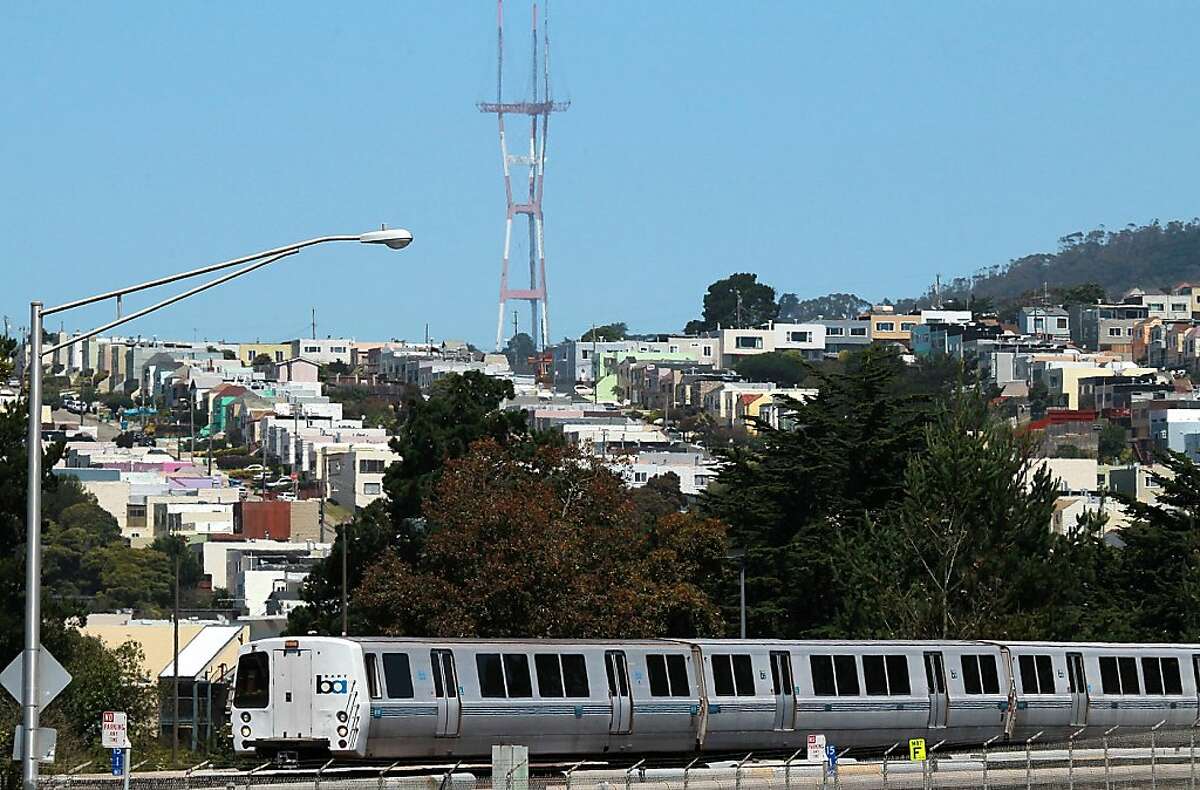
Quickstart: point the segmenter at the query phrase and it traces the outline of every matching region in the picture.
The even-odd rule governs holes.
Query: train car
[[[667,640],[464,640],[304,637],[257,640],[241,648],[232,703],[234,746],[238,753],[391,760],[474,757],[489,754],[492,744],[524,743],[534,755],[672,754],[793,750],[803,747],[809,733],[820,733],[837,746],[877,751],[916,736],[950,744],[973,744],[996,738],[1024,738],[1041,731],[1047,741],[1080,730],[1095,732],[1112,727],[1190,726],[1198,717],[1200,646],[898,641]]]
[[[1163,722],[1166,727],[1190,727],[1196,721],[1200,699],[1200,645],[1017,642],[1005,644],[1002,649],[1008,654],[1016,713],[1012,736],[1024,739],[1040,731],[1046,739],[1065,736],[1078,731],[1093,735],[1118,725],[1125,729],[1151,727]]]

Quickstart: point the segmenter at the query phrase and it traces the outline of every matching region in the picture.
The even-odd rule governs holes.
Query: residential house
[[[329,490],[328,498],[345,507],[360,509],[384,497],[383,481],[388,467],[402,459],[386,445],[353,445],[348,451],[331,454],[327,459]]]
[[[1017,320],[1018,330],[1021,334],[1056,339],[1065,341],[1071,339],[1069,312],[1064,308],[1057,306],[1049,306],[1036,305],[1022,307],[1018,313]]]

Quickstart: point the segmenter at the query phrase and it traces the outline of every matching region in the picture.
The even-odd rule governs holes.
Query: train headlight
[[[251,729],[249,726],[243,725],[240,730],[242,737],[249,737],[251,734]]]
[[[339,737],[344,738],[348,735],[348,730],[346,726],[342,725],[337,727],[337,733]]]
[[[338,721],[344,723],[348,720],[348,714],[344,711],[337,711],[337,717]]]
[[[339,748],[346,748],[347,744],[346,740],[340,740],[339,743]]]
[[[245,723],[249,723],[251,719],[251,716],[249,712],[243,711],[240,716],[241,720]]]

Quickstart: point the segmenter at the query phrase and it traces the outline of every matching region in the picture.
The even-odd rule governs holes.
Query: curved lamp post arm
[[[296,253],[299,249],[292,249],[257,262],[175,295],[157,303],[119,318],[43,350],[40,355],[45,357],[65,348],[88,339],[192,296],[268,265]],[[187,277],[196,276],[195,272],[175,278],[167,278],[162,281],[140,287],[134,290],[151,287]],[[227,266],[231,264],[221,264],[218,266]]]
[[[290,254],[310,246],[333,241],[359,241],[364,239],[364,235],[335,235],[316,238],[233,259],[187,271],[70,302],[42,310],[43,317],[135,292],[183,280],[257,260]]]

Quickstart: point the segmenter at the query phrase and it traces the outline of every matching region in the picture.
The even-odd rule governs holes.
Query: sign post
[[[131,746],[128,739],[128,728],[127,713],[120,711],[106,711],[102,714],[101,729],[101,741],[102,747],[111,749],[111,771],[113,776],[122,776],[124,789],[129,790],[130,778]]]

